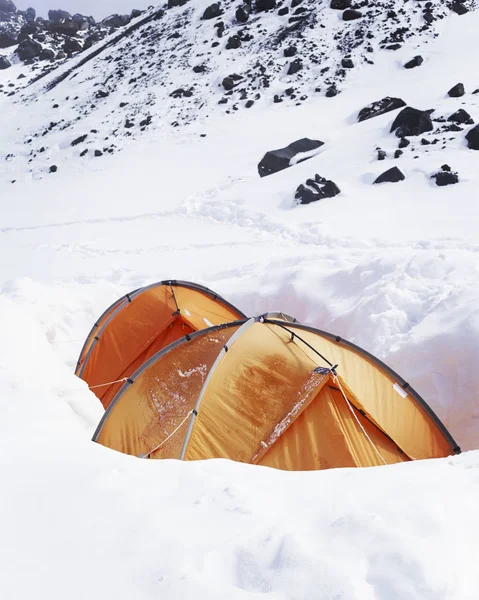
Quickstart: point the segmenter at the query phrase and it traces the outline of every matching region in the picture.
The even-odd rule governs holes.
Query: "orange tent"
[[[243,313],[209,289],[193,283],[181,281],[162,281],[134,291],[121,298],[106,310],[94,326],[87,338],[80,355],[75,372],[77,376],[86,381],[106,408],[124,380],[137,370],[147,360],[170,343],[197,330],[244,318]]]
[[[282,313],[272,313],[260,317],[213,326],[182,337],[150,357],[117,391],[92,439],[105,446],[137,457],[191,459],[223,458],[289,470],[309,470],[336,467],[364,467],[446,456],[461,451],[440,420],[411,386],[375,357],[351,343],[329,333],[299,324]]]

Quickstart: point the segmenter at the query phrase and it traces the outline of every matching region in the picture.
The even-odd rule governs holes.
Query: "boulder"
[[[128,25],[130,21],[130,15],[124,15],[114,14],[102,20],[102,24],[107,27],[116,28],[122,27]]]
[[[19,57],[22,61],[30,60],[39,56],[42,50],[42,46],[37,42],[29,38],[21,42],[18,47],[15,51]]]
[[[41,60],[45,60],[52,61],[55,59],[55,53],[52,49],[48,48],[43,48],[39,55],[39,59]]]
[[[9,13],[14,13],[18,10],[17,9],[15,5],[12,1],[13,0],[0,0],[0,12]]]
[[[445,186],[455,184],[457,184],[459,181],[458,173],[452,171],[450,166],[446,164],[442,166],[440,171],[430,177],[434,178],[437,186]]]
[[[82,31],[88,30],[90,26],[89,18],[85,16],[78,13],[77,13],[73,15],[72,20],[78,25],[78,29]]]
[[[25,12],[25,17],[28,23],[29,22],[35,21],[36,17],[36,10],[33,8],[29,7]]]
[[[50,10],[48,13],[48,17],[50,22],[53,23],[58,23],[62,22],[66,20],[71,20],[72,18],[71,14],[66,11],[60,10]]]
[[[349,69],[355,68],[353,67],[355,66],[353,60],[350,58],[343,58],[341,62],[341,66],[344,68]]]
[[[143,13],[143,11],[138,9],[133,9],[130,14],[130,18],[133,19],[140,17]]]
[[[459,83],[449,90],[448,95],[455,98],[462,97],[465,93],[464,85],[461,83]]]
[[[212,4],[206,8],[201,18],[203,20],[210,20],[218,17],[222,15],[224,12],[220,4],[221,3],[214,3]]]
[[[232,35],[228,40],[226,45],[226,49],[236,49],[240,47],[241,47],[241,40],[239,36],[237,35]]]
[[[479,150],[479,125],[477,125],[469,131],[466,136],[466,139],[468,143],[468,148],[471,149],[475,150]]]
[[[283,52],[284,56],[290,58],[296,55],[297,53],[297,48],[295,45],[291,45],[286,48],[285,48]]]
[[[430,115],[427,111],[423,111],[410,107],[406,107],[398,114],[391,127],[391,132],[394,131],[396,136],[401,138],[408,136],[416,136],[434,129]]]
[[[247,22],[250,16],[251,12],[251,8],[248,4],[244,4],[238,8],[235,13],[235,17],[238,22],[245,23]]]
[[[404,68],[409,69],[415,68],[423,64],[424,60],[421,56],[418,55],[406,63],[404,64]]]
[[[466,124],[471,125],[475,123],[471,116],[468,112],[461,108],[451,115],[449,116],[448,121],[453,122],[459,124]]]
[[[231,74],[223,79],[222,84],[224,89],[228,91],[230,91],[238,85],[243,79],[243,77],[239,75],[235,74]]]
[[[169,9],[182,6],[186,4],[188,0],[168,0],[168,7]]]
[[[348,9],[343,12],[343,13],[342,17],[343,21],[351,21],[359,19],[363,16],[361,12],[355,9]]]
[[[367,106],[360,111],[358,115],[358,121],[361,122],[371,118],[379,116],[386,113],[406,106],[406,104],[403,100],[399,98],[390,97],[386,97],[381,100],[375,102]]]
[[[50,32],[59,34],[67,36],[76,36],[80,28],[78,23],[70,19],[67,20],[63,20],[59,22],[51,23],[49,27]]]
[[[89,134],[85,134],[77,138],[71,142],[71,146],[76,146],[82,143],[87,139],[88,135]]]
[[[401,181],[405,179],[405,177],[398,167],[393,167],[380,175],[374,182],[374,184],[378,184],[388,182],[397,182]]]
[[[298,58],[294,60],[290,63],[287,71],[287,75],[293,75],[302,70],[303,66],[302,60]]]
[[[304,138],[294,142],[283,148],[267,152],[261,161],[258,165],[258,172],[261,177],[267,176],[285,169],[298,163],[313,157],[318,154],[320,147],[324,145],[324,142],[317,140],[312,140],[308,138]]]
[[[276,6],[276,0],[256,0],[255,7],[257,11],[265,11],[274,9]]]
[[[458,1],[454,1],[453,3],[452,1],[451,9],[456,13],[461,16],[468,13],[469,11],[468,9],[462,2]]]
[[[351,0],[331,0],[330,8],[332,9],[341,10],[345,10],[351,7]]]
[[[9,60],[5,57],[0,55],[0,70],[4,70],[12,66]]]
[[[0,49],[3,49],[11,47],[17,45],[17,40],[13,34],[9,32],[0,32]]]
[[[76,39],[71,37],[66,37],[65,40],[63,47],[64,52],[69,53],[69,54],[82,51],[83,47],[81,43]]]
[[[314,179],[308,179],[305,185],[301,185],[296,189],[295,198],[296,204],[307,204],[325,199],[326,198],[331,198],[341,193],[341,191],[337,185],[332,181],[324,178],[316,174]]]

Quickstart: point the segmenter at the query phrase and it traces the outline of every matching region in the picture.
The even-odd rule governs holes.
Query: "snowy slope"
[[[108,53],[86,63],[48,92],[46,86],[84,57],[74,58],[22,92],[0,100],[0,153],[15,155],[0,163],[0,456],[3,484],[0,490],[0,598],[44,598],[255,598],[261,594],[275,600],[476,600],[479,583],[476,564],[479,551],[478,452],[470,452],[451,459],[366,470],[290,474],[219,461],[194,464],[142,461],[117,454],[88,442],[102,412],[97,400],[71,372],[86,334],[102,310],[126,291],[172,276],[207,284],[249,313],[283,309],[303,321],[341,335],[377,354],[409,381],[438,413],[464,450],[479,448],[479,378],[477,367],[479,333],[478,152],[468,149],[464,138],[472,125],[445,133],[443,119],[463,107],[479,122],[476,36],[479,11],[458,17],[441,2],[433,2],[438,19],[422,31],[423,3],[394,1],[401,25],[411,22],[410,36],[397,51],[379,49],[386,32],[374,39],[373,65],[362,61],[364,46],[353,56],[359,67],[336,79],[340,95],[325,97],[326,81],[310,64],[293,84],[309,96],[297,106],[295,99],[274,103],[274,94],[292,85],[275,60],[270,85],[249,110],[234,94],[220,106],[222,74],[247,69],[255,54],[279,53],[273,46],[262,49],[261,40],[272,39],[279,29],[277,12],[258,16],[266,32],[241,49],[211,54],[205,80],[183,68],[203,38],[211,42],[213,22],[198,20],[208,3],[195,0],[148,24],[149,36],[159,34],[154,51],[168,49],[168,64],[149,70],[143,86],[125,83],[146,69],[138,43],[142,32],[109,47]],[[393,158],[399,139],[389,132],[397,111],[358,124],[358,110],[386,96],[398,96],[414,108],[433,109],[434,131],[414,138],[399,159]],[[265,152],[306,136],[326,142],[316,157],[261,180],[256,167]],[[342,194],[307,206],[294,206],[295,189],[316,173],[336,182]],[[325,12],[325,36],[305,32],[296,44],[325,44],[325,64],[338,64],[344,53],[331,50],[331,40],[344,24],[321,2],[316,10]],[[459,184],[438,188],[430,176],[446,163],[459,173]],[[378,174],[398,165],[407,178],[399,183],[371,185]],[[194,80],[195,95],[178,100],[168,94]],[[121,80],[105,80],[122,60],[132,73]],[[175,22],[184,23],[185,38],[164,41]],[[425,62],[411,72],[401,65],[419,53]],[[467,94],[453,99],[446,92],[461,80]],[[90,105],[102,82],[110,95]],[[113,133],[128,118],[135,119],[135,127]],[[151,114],[152,122],[141,131],[138,120]],[[72,147],[70,142],[87,132],[85,144]],[[63,124],[42,135],[52,118]],[[378,146],[389,154],[384,161],[377,161]],[[397,24],[381,18],[391,34]],[[321,92],[311,93],[319,76]],[[14,64],[15,77],[25,68]],[[234,102],[239,108],[224,114]]]

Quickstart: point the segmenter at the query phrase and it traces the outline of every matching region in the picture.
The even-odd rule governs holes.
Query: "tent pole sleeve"
[[[193,430],[195,421],[197,417],[200,405],[205,394],[206,390],[217,367],[229,349],[245,331],[258,320],[255,318],[251,318],[243,324],[229,340],[219,353],[209,372],[201,389],[194,409],[192,412],[181,451],[179,459],[184,460],[187,449]]]

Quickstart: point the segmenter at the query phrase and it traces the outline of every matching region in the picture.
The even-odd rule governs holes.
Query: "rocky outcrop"
[[[425,111],[420,110],[410,107],[406,107],[398,114],[391,127],[391,132],[395,132],[396,136],[401,138],[409,136],[417,136],[423,133],[428,132],[433,130],[433,124],[429,113]]]
[[[304,138],[294,142],[283,148],[267,152],[258,165],[258,172],[261,177],[267,176],[285,169],[293,165],[313,157],[318,154],[320,147],[325,144],[318,140],[312,140],[308,138]]]

